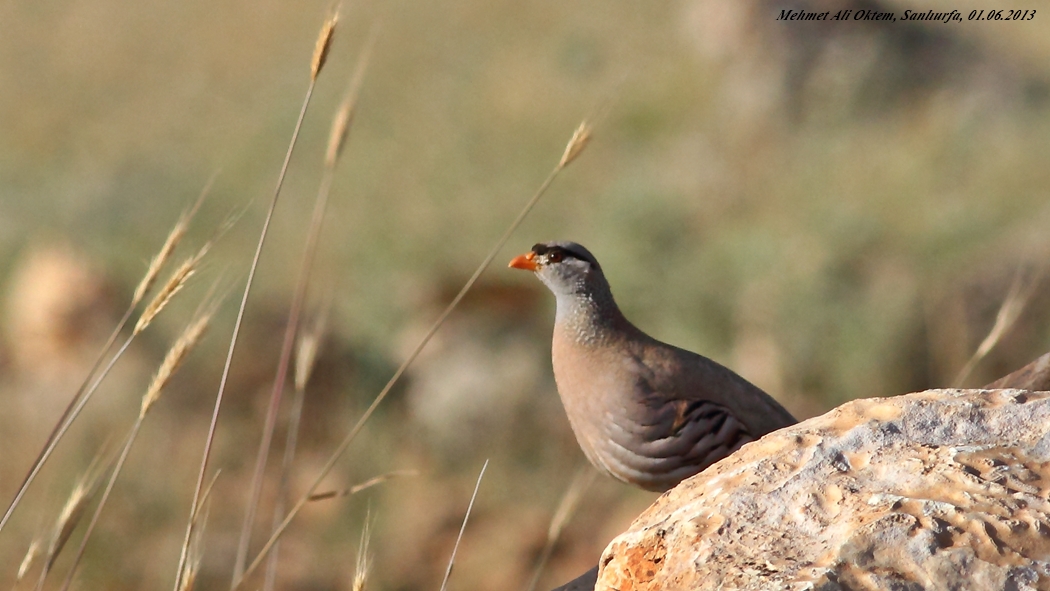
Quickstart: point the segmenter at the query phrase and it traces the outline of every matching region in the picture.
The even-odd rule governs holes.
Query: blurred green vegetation
[[[298,147],[257,279],[213,465],[223,469],[212,511],[203,576],[205,586],[225,585],[287,304],[317,183],[330,120],[370,28],[379,32],[350,140],[336,179],[313,294],[333,293],[332,329],[307,407],[297,491],[305,487],[327,454],[557,161],[577,122],[594,116],[595,141],[555,184],[400,390],[388,401],[330,480],[336,489],[393,469],[418,469],[421,476],[386,483],[361,499],[329,501],[307,511],[282,548],[284,581],[301,588],[348,588],[360,528],[369,505],[376,521],[374,588],[432,588],[438,583],[476,473],[485,457],[493,460],[453,578],[463,588],[501,588],[526,582],[558,498],[582,459],[560,410],[547,359],[553,303],[535,280],[503,269],[502,262],[540,240],[571,239],[585,244],[601,259],[627,317],[658,338],[713,356],[772,392],[802,417],[848,400],[950,385],[988,330],[1017,272],[1039,279],[1049,251],[1050,194],[1047,22],[893,25],[776,23],[777,1],[691,0],[650,4],[614,2],[394,2],[347,5]],[[122,433],[137,407],[137,393],[209,282],[220,275],[237,295],[309,74],[309,59],[326,2],[128,2],[69,0],[0,5],[0,289],[11,294],[34,251],[64,244],[100,277],[98,316],[109,318],[122,306],[172,224],[214,172],[221,172],[190,238],[203,241],[230,211],[248,211],[206,262],[206,278],[149,333],[78,430],[0,543],[2,581],[10,579],[30,537],[52,519],[68,488],[104,439]],[[148,424],[89,554],[81,587],[119,589],[170,584],[236,296],[231,295],[224,316]],[[11,403],[1,420],[0,491],[6,501],[77,381],[71,377],[53,382],[21,359],[16,328],[27,312],[6,302],[0,394]],[[548,587],[583,571],[653,496],[600,480],[569,527],[544,580]],[[965,383],[977,387],[1050,350],[1050,294],[1038,287],[1016,325]],[[99,341],[97,327],[85,332],[67,369],[72,377]]]

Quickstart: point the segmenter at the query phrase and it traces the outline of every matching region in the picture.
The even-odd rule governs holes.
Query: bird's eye
[[[560,263],[563,259],[563,254],[559,251],[551,251],[548,255],[547,259],[549,263]]]

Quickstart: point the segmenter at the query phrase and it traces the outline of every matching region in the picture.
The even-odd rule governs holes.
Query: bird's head
[[[509,267],[531,271],[557,296],[562,296],[593,292],[595,289],[608,290],[607,284],[599,264],[593,255],[585,248],[577,243],[560,241],[535,244],[530,252],[517,256],[509,263]]]

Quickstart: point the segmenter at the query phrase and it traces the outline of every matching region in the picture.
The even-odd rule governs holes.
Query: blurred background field
[[[583,461],[554,392],[548,355],[554,301],[535,279],[503,268],[505,261],[541,240],[572,239],[587,245],[601,261],[625,314],[654,336],[720,360],[772,393],[803,418],[851,399],[950,386],[987,333],[1018,276],[1028,297],[1022,314],[963,384],[978,387],[1050,350],[1050,295],[1043,277],[1050,246],[1050,10],[1026,22],[966,22],[971,0],[798,2],[759,0],[448,2],[347,3],[284,190],[253,293],[221,420],[214,466],[221,469],[208,524],[201,588],[227,585],[263,415],[331,119],[370,28],[379,31],[350,140],[337,175],[311,294],[312,310],[331,293],[331,327],[307,400],[293,494],[303,491],[330,452],[551,169],[580,119],[599,114],[589,149],[562,175],[327,480],[328,488],[343,488],[390,470],[418,470],[354,497],[313,503],[290,530],[281,549],[281,589],[348,589],[365,513],[374,519],[371,589],[437,589],[480,464],[492,460],[452,578],[454,589],[525,588],[558,500]],[[238,294],[309,74],[309,60],[327,2],[69,0],[0,4],[0,442],[0,498],[7,502],[172,224],[217,170],[219,175],[188,240],[202,243],[232,210],[247,212],[206,259],[203,273],[122,360],[0,538],[0,585],[9,584],[33,536],[49,527],[73,484],[102,445],[126,432],[151,373],[216,276]],[[237,297],[230,296],[202,349],[194,354],[149,418],[85,558],[77,588],[136,589],[170,587]],[[539,587],[558,585],[593,565],[605,544],[655,497],[599,477],[559,542]],[[961,23],[783,23],[774,19],[782,9],[962,10]]]

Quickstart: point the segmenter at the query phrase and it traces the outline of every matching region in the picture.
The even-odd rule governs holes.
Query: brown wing
[[[629,390],[635,397],[620,410],[619,420],[608,422],[608,448],[605,453],[607,467],[614,475],[652,490],[665,490],[722,459],[743,445],[775,429],[795,423],[794,418],[768,395],[726,368],[704,357],[651,340],[626,347],[628,358],[624,360],[630,367],[636,383]]]

